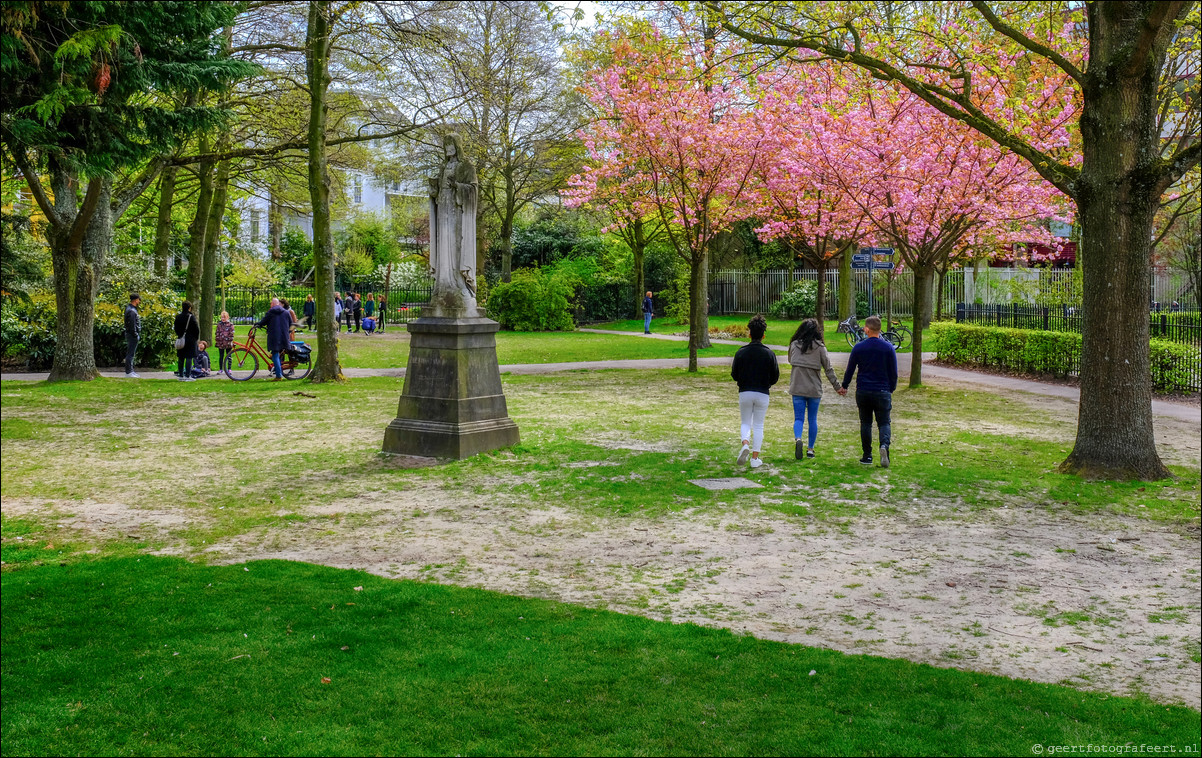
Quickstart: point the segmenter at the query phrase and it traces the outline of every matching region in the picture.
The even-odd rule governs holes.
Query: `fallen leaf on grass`
[[[321,684],[329,684],[333,681],[330,678],[326,677],[322,677],[321,680]]]
[[[357,586],[352,589],[357,592],[363,590],[363,587],[361,586]]]

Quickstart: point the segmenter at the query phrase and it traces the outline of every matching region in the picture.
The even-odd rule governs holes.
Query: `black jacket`
[[[194,314],[190,312],[181,312],[175,317],[174,326],[174,332],[177,337],[184,337],[185,345],[183,349],[177,351],[180,358],[195,358],[199,339],[200,331],[199,323]]]
[[[124,313],[124,328],[126,336],[132,338],[136,339],[140,337],[141,320],[137,307],[130,303],[126,305]]]
[[[315,313],[315,301],[311,301],[307,300],[303,306],[303,312],[304,316],[310,318],[314,317]]]
[[[758,341],[753,341],[738,350],[732,364],[731,376],[737,383],[739,392],[751,391],[769,395],[769,388],[778,382],[780,374],[777,356],[773,351]]]
[[[277,305],[270,308],[262,319],[257,323],[255,327],[267,327],[267,349],[272,352],[282,352],[287,350],[289,346],[289,339],[292,323],[292,315],[281,306]]]

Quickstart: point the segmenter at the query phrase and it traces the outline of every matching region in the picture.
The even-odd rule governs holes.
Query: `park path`
[[[935,353],[924,353],[924,379],[935,379],[958,383],[978,385],[985,388],[1022,392],[1077,401],[1080,397],[1078,387],[934,365]],[[688,359],[631,359],[529,364],[507,364],[499,366],[502,373],[529,375],[568,371],[676,369],[688,367]],[[1154,415],[1202,424],[1202,406],[1187,403],[1153,399]],[[404,378],[405,367],[391,368],[344,368],[342,373],[349,378],[384,377]],[[685,342],[688,337],[662,334],[646,335],[634,332],[585,328],[577,331],[592,333],[624,336],[633,339],[654,339]],[[35,372],[17,373],[0,373],[0,381],[45,381],[49,374]],[[698,358],[701,367],[729,366],[732,358],[728,357]],[[832,365],[838,369],[845,369],[849,354],[832,352],[830,356]],[[141,373],[142,379],[171,379],[175,376],[166,370]],[[909,376],[910,360],[899,360],[899,375],[903,380]],[[119,370],[101,370],[101,375],[110,378],[121,378],[125,375]],[[743,345],[742,340],[710,340],[716,344]],[[787,346],[767,345],[777,352],[787,352]]]

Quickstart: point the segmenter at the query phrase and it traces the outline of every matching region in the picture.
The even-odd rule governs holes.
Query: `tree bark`
[[[638,318],[642,311],[642,303],[646,290],[644,266],[644,261],[646,242],[644,223],[642,219],[638,218],[633,223],[632,251],[633,257],[632,269],[634,284],[635,317]]]
[[[91,380],[100,376],[96,366],[93,337],[94,304],[107,254],[112,244],[113,226],[111,203],[111,182],[108,178],[91,180],[98,183],[96,195],[89,205],[87,198],[80,209],[74,210],[76,177],[52,160],[51,171],[55,206],[63,216],[74,223],[64,226],[53,226],[48,229],[56,300],[56,344],[49,381]],[[81,238],[76,227],[79,222],[87,225]]]
[[[205,244],[203,258],[204,265],[202,291],[198,311],[201,333],[200,339],[212,346],[213,327],[216,301],[218,262],[218,250],[230,176],[230,161],[224,160],[218,164],[214,181],[213,193],[208,217],[206,221]]]
[[[498,241],[500,246],[501,262],[501,281],[510,283],[512,272],[512,238],[514,217],[512,213],[506,212],[503,216],[501,222]]]
[[[705,293],[707,259],[705,255],[693,255],[690,261],[690,274],[689,363],[688,372],[698,372],[698,350],[708,347],[708,337],[708,323]]]
[[[942,320],[944,316],[944,295],[946,282],[947,268],[941,268],[938,275],[938,285],[936,295],[935,318],[938,320]]]
[[[170,253],[170,242],[173,229],[172,216],[176,175],[179,169],[175,166],[169,166],[163,169],[160,181],[160,192],[155,235],[154,254],[154,269],[156,274],[161,277],[166,277],[168,273]]]
[[[827,268],[827,261],[824,259],[817,264],[817,287],[816,291],[817,295],[815,317],[818,322],[820,330],[824,332],[825,328],[825,303],[826,291],[825,272]]]
[[[929,311],[925,314],[927,318],[922,318],[923,308],[929,308],[930,300],[930,292],[934,273],[931,267],[914,267],[914,289],[913,312],[915,314],[912,332],[911,365],[909,384],[910,388],[922,387],[922,356],[924,327],[929,324]]]
[[[1122,77],[1113,71],[1095,72],[1091,61],[1080,122],[1084,152],[1076,200],[1083,231],[1080,248],[1088,262],[1083,275],[1083,321],[1078,432],[1073,450],[1060,469],[1087,477],[1155,479],[1171,476],[1156,453],[1151,406],[1149,327],[1150,242],[1161,191],[1157,183],[1160,159],[1156,119],[1157,80],[1154,67],[1147,66],[1144,77]]]
[[[328,171],[326,137],[327,95],[330,78],[328,70],[331,44],[330,31],[330,3],[326,0],[310,0],[306,41],[306,67],[310,96],[310,109],[308,129],[308,181],[312,210],[318,352],[313,382],[343,381],[338,354],[338,345],[334,314],[335,260],[330,217],[330,179]]]
[[[854,274],[852,267],[852,255],[856,247],[853,245],[848,247],[840,258],[839,271],[839,320],[844,320],[855,314],[856,303]]]
[[[274,185],[269,191],[268,231],[270,256],[273,261],[279,261],[282,257],[282,250],[281,246],[283,230],[282,211]]]
[[[214,163],[210,161],[201,161],[198,167],[199,175],[199,188],[196,208],[193,220],[189,228],[188,268],[186,282],[186,297],[195,306],[202,296],[204,269],[204,257],[205,241],[212,198]],[[200,149],[204,154],[208,152],[207,140],[202,134]]]

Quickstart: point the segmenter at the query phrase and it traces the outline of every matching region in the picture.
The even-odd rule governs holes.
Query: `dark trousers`
[[[360,321],[361,321],[361,311],[352,311],[350,315],[347,318],[347,324],[348,332],[351,331],[351,324],[354,323],[354,331],[360,331],[361,327]]]
[[[126,337],[127,348],[124,363],[125,373],[129,374],[134,372],[134,365],[135,355],[139,339],[138,335],[131,335],[127,334]]]
[[[859,414],[862,450],[866,458],[872,456],[872,428],[874,415],[879,430],[880,446],[889,447],[891,443],[891,423],[890,419],[891,405],[891,393],[887,391],[857,391],[855,396]]]
[[[230,354],[231,350],[223,348],[218,348],[219,356],[218,369],[216,370],[220,371],[224,369],[226,361],[226,357]]]
[[[186,358],[182,356],[182,354],[177,353],[178,368],[177,375],[183,377],[190,377],[194,362],[194,358],[190,357]]]

